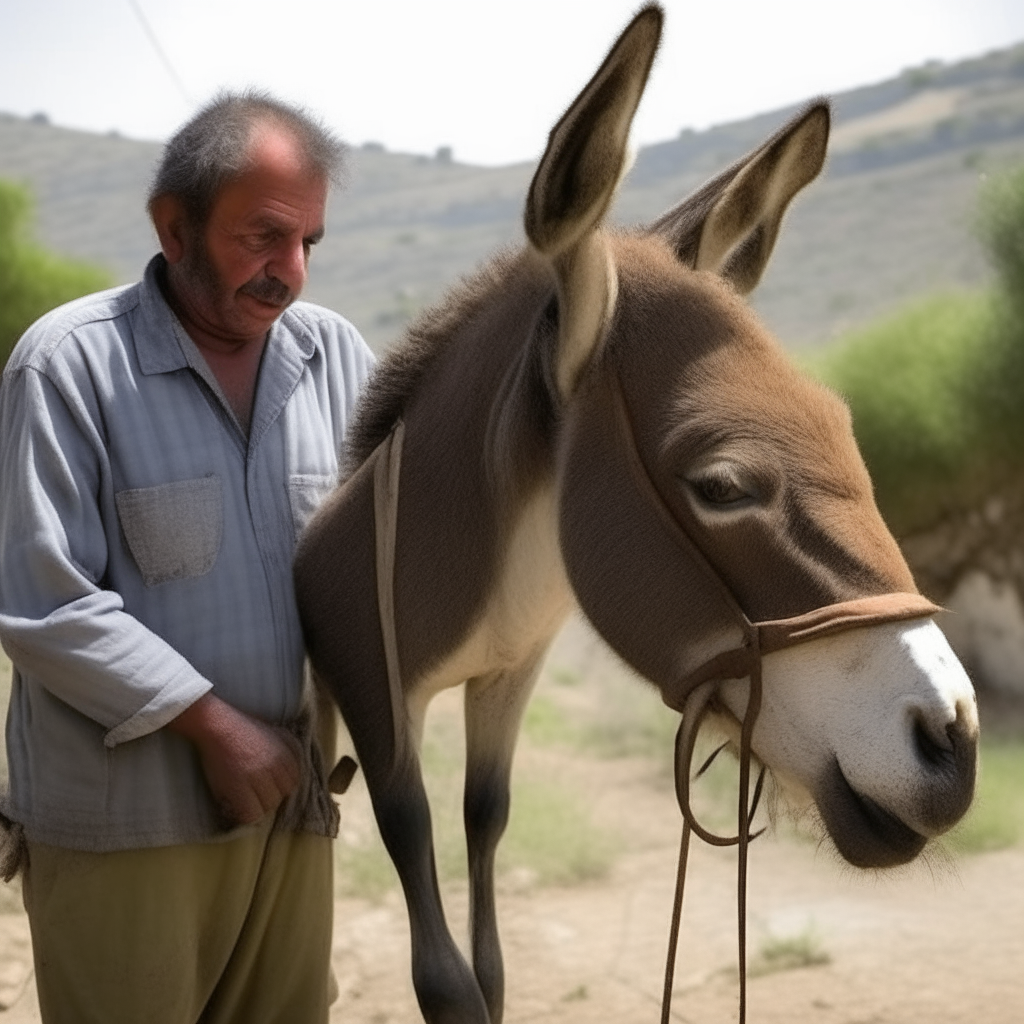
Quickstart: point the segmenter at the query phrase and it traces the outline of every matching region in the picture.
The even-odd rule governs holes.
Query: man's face
[[[305,168],[299,147],[288,132],[270,126],[258,128],[252,144],[253,167],[221,188],[204,227],[189,234],[176,285],[191,317],[199,321],[207,332],[228,342],[262,337],[285,308],[298,297],[306,281],[310,248],[323,236],[327,188],[326,178]]]

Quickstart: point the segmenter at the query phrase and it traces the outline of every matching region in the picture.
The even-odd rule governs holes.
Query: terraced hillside
[[[1024,158],[1024,45],[953,65],[925,65],[891,80],[836,96],[832,153],[826,176],[801,197],[791,215],[755,303],[782,339],[796,347],[819,343],[894,306],[911,295],[949,285],[971,285],[986,279],[989,270],[971,234],[973,202],[980,177]],[[350,188],[332,201],[327,238],[315,256],[308,295],[347,313],[377,349],[389,342],[418,308],[438,298],[449,281],[472,270],[495,247],[521,237],[518,220],[531,165],[482,168],[421,156],[390,153],[371,145],[353,153]],[[0,114],[0,175],[29,182],[38,197],[42,240],[56,249],[99,262],[124,281],[134,279],[156,245],[143,210],[145,188],[159,149],[158,144],[73,131]],[[641,149],[618,202],[617,219],[628,224],[654,217],[724,165],[757,143],[793,111],[783,110],[700,132],[685,131],[676,139]],[[549,125],[537,125],[538,151]]]

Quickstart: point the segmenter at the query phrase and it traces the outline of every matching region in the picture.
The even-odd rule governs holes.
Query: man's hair
[[[248,90],[242,93],[222,92],[190,119],[167,143],[148,195],[147,207],[151,211],[156,200],[165,195],[174,195],[182,202],[188,221],[197,226],[204,225],[221,188],[250,167],[250,145],[255,128],[265,125],[283,128],[296,138],[309,169],[336,184],[342,176],[346,147],[323,123],[302,109],[276,100],[264,91]]]

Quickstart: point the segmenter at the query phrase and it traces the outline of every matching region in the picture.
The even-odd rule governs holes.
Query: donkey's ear
[[[660,37],[664,14],[659,6],[652,4],[643,8],[620,36],[597,72],[551,131],[547,147],[530,186],[524,217],[526,234],[535,247],[545,254],[554,257],[599,223],[608,209],[624,165],[629,128],[646,83]]]
[[[731,281],[740,293],[748,293],[756,286],[770,257],[784,212],[795,194],[817,176],[824,163],[830,125],[830,106],[823,99],[812,104],[759,147],[705,185],[650,226],[648,230],[668,240],[681,262],[695,269],[713,271]]]
[[[614,305],[614,274],[605,244],[597,231],[610,205],[624,167],[630,126],[649,74],[660,38],[664,12],[657,4],[648,4],[639,12],[614,45],[600,68],[550,133],[548,145],[531,184],[524,213],[525,234],[536,249],[550,260],[558,283],[559,313],[559,356],[556,376],[562,396],[567,397],[594,349]]]

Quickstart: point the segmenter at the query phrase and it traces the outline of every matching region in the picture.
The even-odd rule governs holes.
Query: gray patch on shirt
[[[223,503],[222,484],[219,476],[212,475],[152,487],[122,490],[114,495],[121,526],[129,549],[148,588],[167,582],[201,577],[213,568],[221,546],[223,531]]]
[[[289,479],[289,496],[296,541],[320,505],[336,485],[336,475],[304,474],[292,474]]]

